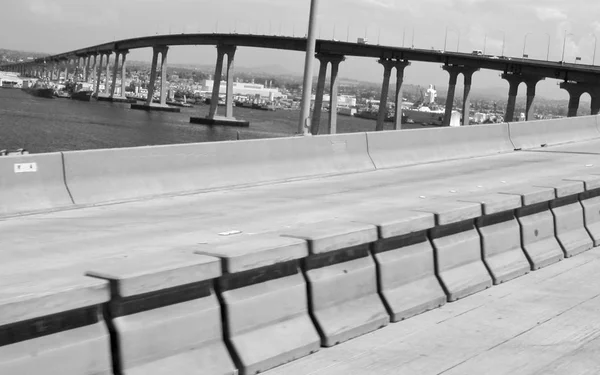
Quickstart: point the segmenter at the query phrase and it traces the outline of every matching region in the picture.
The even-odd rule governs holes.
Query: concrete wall
[[[349,173],[372,171],[377,169],[484,156],[549,145],[600,138],[600,121],[598,116],[586,116],[577,118],[445,128],[345,134],[310,137],[299,137],[98,150],[4,157],[0,159],[0,216],[14,215],[33,211],[64,208],[73,205],[84,205],[149,198],[155,196],[180,194]]]

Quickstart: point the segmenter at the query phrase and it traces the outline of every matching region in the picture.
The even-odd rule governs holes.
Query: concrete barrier
[[[600,132],[597,126],[597,116],[583,116],[579,117],[572,117],[560,119],[520,122],[509,123],[510,134],[510,138],[517,149],[530,149],[573,142],[582,141],[600,138]]]
[[[48,154],[11,156],[0,157],[0,216],[65,207],[73,204],[65,185],[62,157],[61,153],[50,153]]]
[[[430,232],[436,256],[436,270],[450,302],[457,300],[485,289],[492,286],[492,279],[482,259],[481,240],[475,226],[474,219],[482,215],[481,204],[477,203],[439,201],[415,209],[416,211],[427,212],[435,214],[436,226]]]
[[[108,332],[102,318],[101,306],[109,300],[109,288],[105,281],[82,277],[69,278],[58,276],[51,279],[36,280],[34,275],[27,281],[22,280],[13,282],[9,277],[3,277],[0,287],[0,374],[30,375],[39,374],[80,375],[112,375],[110,355],[110,341]]]
[[[377,239],[377,227],[365,224],[339,221],[328,221],[296,227],[282,233],[285,236],[304,239],[308,241],[310,255],[303,260],[303,267],[308,281],[309,301],[310,309],[322,339],[322,345],[328,347],[367,333],[387,325],[390,318],[378,293],[375,263],[369,252],[369,245]]]
[[[555,231],[554,218],[549,207],[549,201],[555,199],[555,190],[552,188],[546,188],[523,185],[499,191],[502,194],[508,194],[520,196],[522,207],[516,210],[516,216],[521,229],[521,241],[523,249],[531,265],[533,271],[562,260],[564,256],[562,249],[555,236]]]
[[[286,180],[373,170],[375,169],[367,153],[366,136],[363,132],[328,136],[287,138],[146,147],[68,152],[64,154],[66,180],[76,204],[84,204],[129,200],[167,194],[175,194],[230,187],[235,187]]]
[[[579,194],[584,192],[584,183],[581,181],[547,181],[534,184],[537,186],[554,188],[557,199],[550,201],[550,209],[554,216],[555,230],[556,237],[561,246],[566,257],[570,257],[591,249],[593,246],[593,241],[585,227],[583,208],[579,201]]]
[[[148,254],[109,261],[90,270],[87,275],[110,281],[112,294],[107,313],[112,345],[113,363],[115,374],[140,375],[164,375],[176,373],[187,374],[195,373],[210,374],[237,374],[223,339],[220,304],[212,290],[213,280],[221,274],[220,259],[199,255],[168,252]]]
[[[483,195],[460,199],[460,201],[481,203],[483,216],[476,219],[476,225],[480,235],[482,243],[483,259],[491,275],[495,285],[527,274],[531,269],[527,258],[521,246],[521,237],[519,225],[515,217],[514,210],[521,207],[521,198],[515,195],[495,194],[487,194]]]
[[[309,316],[306,282],[300,270],[300,259],[309,255],[306,241],[272,235],[250,235],[224,242],[201,246],[197,252],[222,258],[223,275],[218,281],[218,292],[223,305],[225,328],[236,362],[241,374],[253,374],[264,371],[315,352],[320,349],[320,337]]]
[[[583,208],[585,227],[593,241],[594,247],[600,246],[600,175],[586,175],[588,176],[571,177],[564,180],[571,181],[580,181],[584,183],[585,190],[579,197],[581,204]]]
[[[514,149],[509,137],[508,124],[491,124],[462,127],[453,127],[396,131],[373,132],[367,133],[367,138],[370,156],[378,169],[398,167],[417,164],[483,156],[513,151]]]
[[[446,304],[447,297],[435,273],[435,265],[433,248],[427,236],[427,230],[433,228],[435,222],[433,214],[389,209],[385,211],[377,210],[353,213],[353,221],[378,226],[379,239],[372,244],[372,252],[377,265],[380,293],[393,323],[400,321]]]

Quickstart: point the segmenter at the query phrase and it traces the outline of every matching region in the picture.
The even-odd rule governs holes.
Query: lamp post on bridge
[[[594,35],[594,41],[595,39],[594,45],[594,49],[592,65],[595,65],[596,48],[597,46],[597,36],[595,34],[591,34],[593,37]]]
[[[573,36],[575,35],[571,33],[567,34],[567,32],[565,29],[564,36],[563,46],[561,62],[565,63],[564,62],[564,57],[565,53],[566,41],[568,36]]]
[[[547,61],[549,61],[550,42],[550,34],[548,33],[544,33],[547,37],[548,42],[547,45]],[[528,35],[533,34],[535,33],[533,32],[528,32],[526,35],[525,33],[523,51],[522,56],[525,57],[525,52],[527,39]]]
[[[315,35],[317,20],[317,16],[318,0],[311,0],[309,19],[309,24],[307,38],[303,86],[303,92],[300,118],[298,126],[298,134],[303,135],[309,135],[311,126],[310,121],[310,109],[312,90],[313,67],[313,63],[315,56],[316,39]]]
[[[505,42],[505,33],[506,32],[502,31],[503,35],[502,52],[501,56],[504,56]],[[485,55],[486,50],[487,40],[487,35],[489,34],[485,34],[484,41],[484,45],[483,52]]]
[[[457,47],[457,52],[459,51],[460,39],[460,30],[454,27],[450,27],[446,26],[445,36],[444,47],[444,51],[446,51],[447,39],[448,33],[448,29],[451,28],[452,30],[457,32],[458,36]]]

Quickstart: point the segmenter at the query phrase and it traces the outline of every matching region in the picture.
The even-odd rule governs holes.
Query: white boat
[[[403,116],[415,123],[433,125],[441,126],[444,120],[445,110],[436,105],[435,100],[437,93],[433,85],[430,85],[428,90],[426,91],[427,95],[427,100],[423,100],[423,104],[416,107],[408,108],[403,108]]]
[[[425,106],[422,106],[416,109],[403,109],[403,115],[408,119],[412,120],[412,122],[422,124],[435,125],[442,126],[444,117],[445,113],[444,110],[438,109],[433,110],[429,107]]]
[[[355,115],[357,111],[355,108],[347,107],[338,107],[337,113],[341,115],[349,116],[353,116]]]

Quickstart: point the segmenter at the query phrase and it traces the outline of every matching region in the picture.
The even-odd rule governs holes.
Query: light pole
[[[529,32],[525,34],[524,38],[524,42],[522,54],[522,57],[525,58],[525,54],[527,38],[531,33],[532,35],[532,32]]]
[[[564,62],[564,58],[565,52],[566,42],[567,36],[571,36],[575,34],[569,33],[568,35],[566,30],[565,30],[564,34],[563,48],[561,61]]]
[[[457,52],[459,51],[460,39],[460,30],[456,29],[458,28],[450,27],[453,31],[456,31],[458,36],[457,47]],[[447,40],[449,26],[446,26],[445,36],[444,47],[444,51],[446,50]]]
[[[315,31],[317,24],[317,16],[318,0],[311,0],[309,19],[309,24],[307,38],[303,87],[302,105],[298,129],[298,134],[303,135],[309,135],[309,130],[311,126],[310,121],[310,109],[312,90],[313,66],[313,62],[315,58],[315,50],[316,44]]]
[[[550,44],[550,38],[551,38],[549,33],[544,33],[546,34],[548,38],[546,39],[548,39],[547,48],[547,61],[549,61]]]
[[[483,53],[485,56],[486,52],[487,36],[487,35],[486,33],[484,37],[484,42]]]
[[[591,35],[594,36],[595,44],[594,42],[594,47],[593,60],[592,65],[595,65],[596,48],[597,44],[597,36],[594,34]]]

